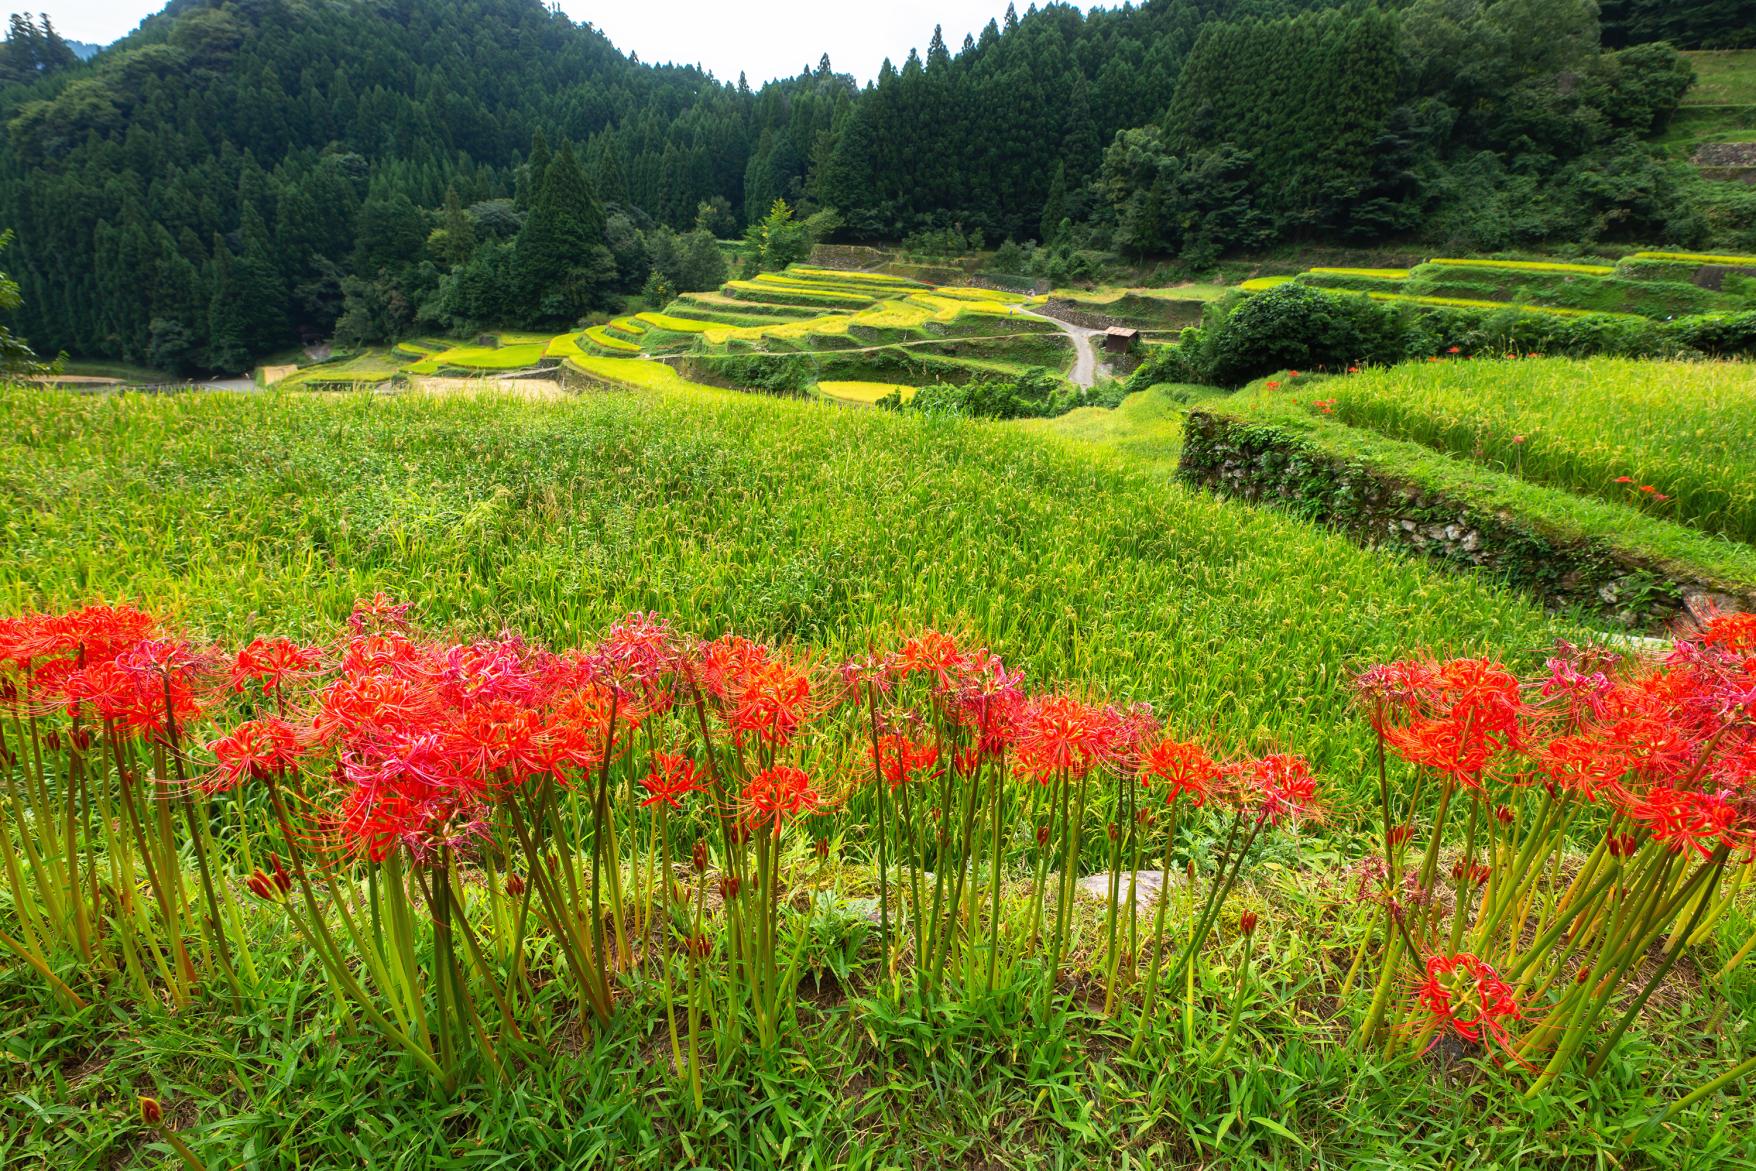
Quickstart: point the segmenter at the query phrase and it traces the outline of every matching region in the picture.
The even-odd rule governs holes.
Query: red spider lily
[[[1014,770],[1018,775],[1046,783],[1060,771],[1080,776],[1113,759],[1118,731],[1113,709],[1091,706],[1068,695],[1051,695],[1028,700],[1022,711],[1015,746]]]
[[[1600,795],[1607,794],[1611,800],[1620,801],[1628,794],[1622,783],[1635,769],[1634,756],[1626,746],[1604,740],[1595,735],[1568,735],[1559,737],[1537,751],[1536,758],[1539,768],[1562,790],[1594,803]]]
[[[329,685],[321,695],[313,729],[322,738],[339,737],[345,742],[365,737],[377,730],[404,727],[429,719],[437,709],[437,700],[434,695],[404,679],[382,676],[344,677]]]
[[[257,682],[266,691],[275,691],[287,682],[307,679],[316,673],[321,662],[318,648],[301,646],[285,638],[257,638],[238,652],[231,667],[230,681],[234,691],[243,692],[249,682]]]
[[[1690,848],[1704,859],[1711,857],[1716,844],[1722,842],[1729,847],[1737,846],[1738,810],[1721,796],[1655,786],[1643,795],[1624,802],[1624,814],[1633,822],[1647,829],[1653,840],[1662,844],[1674,854]]]
[[[917,743],[898,733],[886,733],[880,737],[872,750],[878,770],[893,790],[923,773],[935,770],[939,760],[938,748],[931,744]]]
[[[1437,681],[1437,665],[1423,660],[1404,660],[1372,666],[1357,676],[1355,686],[1358,693],[1394,709],[1412,709],[1416,703],[1433,690]],[[1375,714],[1375,721],[1381,717]]]
[[[1556,647],[1556,654],[1544,661],[1550,676],[1541,685],[1541,695],[1545,698],[1565,697],[1570,709],[1570,718],[1577,723],[1588,717],[1601,718],[1605,713],[1607,701],[1616,684],[1607,672],[1622,660],[1620,655],[1600,648],[1577,648],[1561,640]]]
[[[662,804],[671,808],[680,808],[681,797],[704,790],[698,782],[696,766],[688,757],[663,753],[654,753],[652,770],[640,783],[649,795],[640,804],[647,807]]]
[[[344,846],[366,853],[374,861],[383,861],[400,843],[419,861],[441,847],[463,848],[486,835],[486,793],[488,782],[440,731],[420,731],[385,737],[363,750],[344,752],[340,760],[342,778],[348,785],[335,820]]]
[[[1265,385],[1267,390],[1278,390],[1281,386],[1281,382],[1277,380],[1268,380]]]
[[[563,692],[552,699],[543,746],[547,750],[543,771],[564,782],[569,768],[576,773],[587,772],[602,763],[607,741],[610,751],[615,752],[617,740],[609,740],[610,728],[611,698],[606,692],[592,685]]]
[[[1144,758],[1150,747],[1158,742],[1163,736],[1162,724],[1149,703],[1139,703],[1125,707],[1110,706],[1109,711],[1114,728],[1111,756],[1112,761],[1124,774],[1133,775],[1139,773]]]
[[[778,747],[789,743],[812,713],[812,686],[808,676],[767,647],[733,634],[703,645],[699,650],[700,682],[707,692],[727,707],[726,720],[736,742],[742,743],[751,736]]]
[[[558,673],[551,671],[553,656],[534,650],[516,635],[504,635],[498,639],[449,647],[426,656],[440,699],[454,707],[465,708],[479,702],[506,702],[524,705],[539,705],[555,685]]]
[[[952,697],[953,714],[960,725],[975,732],[977,751],[985,758],[997,757],[1016,736],[1026,703],[1023,687],[1024,672],[1009,670],[999,657],[984,649],[967,654]]]
[[[591,656],[604,682],[624,695],[645,695],[657,690],[662,679],[676,668],[680,658],[668,624],[652,613],[631,613],[612,625]]]
[[[453,722],[447,720],[449,747],[462,767],[482,776],[503,775],[515,781],[552,771],[553,763],[547,742],[548,728],[541,712],[507,701],[493,701],[470,706]]]
[[[868,685],[876,687],[880,694],[889,694],[893,682],[894,664],[889,656],[870,652],[865,655],[849,659],[837,668],[837,673],[848,688],[855,689]]]
[[[1384,736],[1387,746],[1410,763],[1430,768],[1470,788],[1481,788],[1481,776],[1502,744],[1484,731],[1477,731],[1449,719],[1419,719],[1404,727],[1386,729]]]
[[[1179,741],[1172,737],[1166,737],[1148,749],[1142,762],[1140,773],[1142,781],[1163,783],[1167,788],[1166,801],[1170,804],[1185,795],[1197,808],[1206,802],[1214,782],[1220,777],[1220,769],[1202,745],[1191,741]]]
[[[1756,655],[1756,614],[1746,613],[1720,614],[1711,619],[1701,632],[1700,639],[1706,645],[1722,649],[1735,655]]]
[[[787,820],[801,816],[814,815],[822,811],[822,799],[806,772],[796,767],[783,765],[767,769],[752,777],[741,793],[751,826],[757,828],[770,823],[777,835]]]
[[[1312,815],[1317,811],[1316,782],[1304,757],[1287,754],[1272,754],[1262,758],[1229,765],[1222,770],[1235,788],[1241,807],[1254,813],[1257,823],[1276,827],[1284,822]]]
[[[15,658],[21,652],[28,658],[18,663],[22,666],[30,659],[62,655],[76,656],[88,662],[115,657],[153,635],[158,624],[152,616],[128,604],[116,606],[96,604],[64,614],[43,614],[26,617],[26,639],[12,652]]]
[[[1511,986],[1501,979],[1493,967],[1471,954],[1462,953],[1452,956],[1433,955],[1426,961],[1424,978],[1417,987],[1416,1000],[1442,1032],[1448,1032],[1473,1045],[1484,1045],[1490,1038],[1504,1048],[1509,1044],[1506,1022],[1522,1019],[1523,1013]],[[1436,1032],[1433,1044],[1440,1038]]]
[[[1613,482],[1620,484],[1633,484],[1634,482],[1633,478],[1625,475],[1622,475],[1615,478]]]
[[[907,639],[892,660],[893,670],[902,678],[917,675],[931,676],[941,689],[949,689],[967,666],[968,661],[952,636],[933,630],[928,630],[912,638]]]
[[[752,733],[766,743],[784,745],[790,742],[808,716],[812,692],[809,678],[779,660],[766,663],[744,677],[728,720],[735,737],[741,740]]]
[[[210,792],[227,791],[246,781],[259,781],[297,769],[306,751],[305,738],[298,729],[283,719],[265,718],[242,723],[227,734],[208,743],[207,748],[215,757],[215,769],[211,778],[204,786]]]
[[[1523,748],[1525,737],[1521,722],[1525,712],[1519,680],[1499,664],[1483,659],[1457,659],[1438,664],[1404,663],[1376,667],[1361,676],[1360,690],[1381,701],[1373,717],[1386,746],[1414,764],[1428,766],[1470,787],[1479,787],[1484,770],[1501,752]],[[1406,723],[1394,724],[1389,716],[1401,716]]]
[[[430,677],[437,666],[403,631],[391,630],[358,635],[349,640],[342,650],[341,669],[345,675],[383,674],[415,679]]]
[[[349,618],[349,628],[357,634],[378,629],[401,629],[407,625],[407,615],[412,606],[407,603],[398,603],[381,590],[370,597],[356,600]]]
[[[1517,434],[1512,437],[1511,441],[1514,445],[1521,446],[1525,444],[1527,437],[1522,434]]]

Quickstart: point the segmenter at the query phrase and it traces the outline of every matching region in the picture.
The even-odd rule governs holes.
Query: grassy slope
[[[1686,55],[1697,71],[1697,81],[1684,97],[1683,106],[1715,105],[1756,105],[1756,50],[1692,51]]]
[[[1352,947],[1333,933],[1337,892],[1307,871],[1337,862],[1368,767],[1366,732],[1349,709],[1343,667],[1410,648],[1497,649],[1525,661],[1564,628],[1514,596],[1357,549],[1271,511],[1226,505],[1164,481],[1164,457],[1128,440],[1175,446],[1177,388],[1155,388],[1106,419],[1081,413],[1044,428],[1068,437],[1052,441],[1003,425],[932,421],[686,388],[537,404],[497,397],[96,397],[0,390],[1,609],[101,595],[133,597],[231,637],[340,619],[357,593],[382,588],[404,594],[433,624],[488,633],[507,625],[572,642],[627,608],[656,608],[704,634],[730,627],[843,651],[890,624],[965,623],[1042,678],[1089,678],[1119,696],[1151,699],[1221,741],[1309,750],[1338,794],[1331,835],[1290,839],[1254,869],[1263,971],[1296,1005],[1253,1004],[1223,1077],[1164,1033],[1129,1060],[1113,1026],[1084,1013],[1045,1029],[1010,1004],[942,1011],[931,1027],[807,979],[799,1035],[768,1069],[750,1060],[708,1080],[706,1113],[694,1117],[662,1069],[662,1029],[652,995],[630,999],[607,1032],[504,1089],[488,1086],[436,1103],[372,1042],[334,1033],[277,918],[256,916],[267,1003],[236,1018],[204,1007],[186,1015],[54,1012],[23,965],[0,966],[0,1029],[10,1061],[0,1068],[0,1157],[9,1166],[172,1165],[129,1121],[135,1093],[153,1093],[202,1157],[222,1165],[922,1167],[1067,1166],[1575,1166],[1659,1101],[1725,1067],[1738,1043],[1692,1033],[1711,1004],[1699,997],[1670,1010],[1674,1036],[1630,1044],[1595,1086],[1526,1104],[1492,1067],[1382,1066],[1345,1048],[1324,997]],[[1743,1130],[1704,1105],[1623,1166],[1726,1167],[1748,1146]],[[1218,968],[1196,994],[1202,1036],[1228,993]],[[1741,974],[1727,990],[1736,1022],[1751,1012],[1752,980]],[[1750,928],[1742,913],[1726,922],[1727,940]]]
[[[1655,515],[1746,541],[1756,539],[1756,374],[1747,364],[1544,359],[1410,364],[1326,383],[1321,394],[1337,399],[1336,416],[1345,422],[1516,471],[1525,478],[1621,504],[1640,494],[1614,481],[1624,474],[1673,498],[1652,508]]]

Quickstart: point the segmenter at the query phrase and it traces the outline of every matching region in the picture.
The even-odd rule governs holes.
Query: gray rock
[[[1161,882],[1162,872],[1158,870],[1140,870],[1133,873],[1136,907],[1143,910],[1156,905]],[[1108,902],[1110,876],[1108,872],[1100,872],[1080,879],[1076,885],[1079,893],[1082,897],[1102,902]],[[1127,901],[1131,872],[1121,872],[1119,876],[1118,901],[1123,903]],[[1173,872],[1173,883],[1180,876]]]

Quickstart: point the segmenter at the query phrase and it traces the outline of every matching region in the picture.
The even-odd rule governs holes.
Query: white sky
[[[912,46],[924,53],[935,23],[943,23],[946,43],[954,54],[965,36],[1003,14],[1008,0],[882,0],[876,4],[832,0],[573,0],[562,0],[562,8],[577,22],[592,21],[624,52],[635,52],[643,62],[701,64],[726,81],[745,70],[753,87],[778,76],[792,76],[828,51],[835,68],[865,81],[873,78],[887,55],[900,67]],[[141,19],[162,7],[164,0],[37,0],[31,9],[45,11],[63,37],[105,45],[133,30]],[[1021,15],[1029,0],[1018,0]]]

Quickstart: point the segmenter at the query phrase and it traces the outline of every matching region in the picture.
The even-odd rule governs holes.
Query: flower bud
[[[1495,811],[1495,816],[1502,826],[1510,826],[1514,820],[1514,813],[1507,805],[1499,805]]]
[[[162,1123],[163,1117],[162,1105],[156,1098],[142,1096],[138,1099],[138,1103],[141,1120],[144,1125],[156,1127]]]
[[[1118,827],[1114,821],[1107,824],[1106,832],[1108,840],[1112,842],[1116,841],[1118,836]]]
[[[720,879],[719,888],[722,900],[728,902],[737,897],[741,888],[741,879],[737,876],[727,876]]]
[[[74,727],[69,734],[69,742],[76,749],[82,751],[89,749],[93,740],[92,732],[87,728],[81,727]]]
[[[525,893],[526,885],[523,879],[515,873],[507,876],[504,886],[507,895],[514,898],[520,897]]]
[[[1046,846],[1049,840],[1050,832],[1048,825],[1042,825],[1037,828],[1036,835],[1036,842],[1039,848]]]
[[[691,853],[691,862],[695,872],[700,873],[706,870],[708,862],[708,850],[707,843],[703,840],[699,840],[694,843]]]
[[[819,859],[827,859],[829,852],[829,843],[827,839],[817,839],[815,843],[815,850]]]
[[[276,854],[270,853],[269,858],[272,866],[274,883],[283,893],[290,891],[292,884],[291,877]]]
[[[50,751],[59,751],[62,746],[62,737],[57,729],[52,728],[47,730],[43,737],[44,746]]]
[[[1253,911],[1245,911],[1240,915],[1239,926],[1241,933],[1246,937],[1252,936],[1258,924],[1258,917]]]
[[[1388,842],[1392,849],[1399,848],[1412,837],[1413,827],[1407,824],[1401,824],[1391,828],[1388,834]]]

